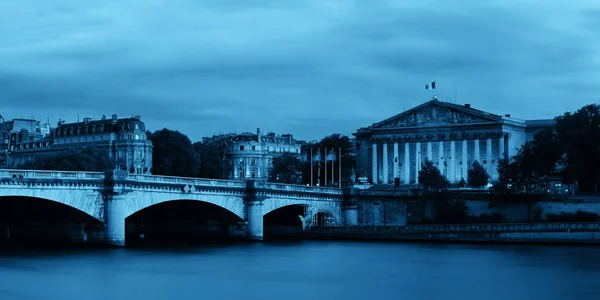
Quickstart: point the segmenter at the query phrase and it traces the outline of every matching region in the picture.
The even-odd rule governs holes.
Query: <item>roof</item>
[[[498,123],[502,121],[502,117],[498,115],[490,113],[470,107],[468,104],[463,105],[459,105],[434,99],[413,108],[405,111],[379,122],[373,124],[365,129],[368,130],[384,128],[413,127],[422,127],[446,125],[477,123]]]
[[[136,124],[134,123],[142,124],[141,130],[144,130],[143,123],[140,119],[136,118],[121,118],[123,119],[118,119],[114,124],[112,119],[95,120],[91,120],[87,122],[80,122],[64,124],[57,127],[57,130],[63,129],[74,128],[79,128],[85,126],[103,126],[105,132],[116,132],[120,131],[124,124]]]

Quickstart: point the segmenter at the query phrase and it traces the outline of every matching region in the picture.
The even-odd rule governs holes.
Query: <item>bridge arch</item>
[[[13,197],[18,198],[27,198],[51,201],[70,207],[88,215],[101,222],[104,222],[104,203],[103,196],[100,190],[94,187],[78,187],[71,189],[64,187],[60,189],[51,189],[38,186],[12,185],[4,185],[0,187],[2,191],[0,199]]]
[[[302,222],[303,228],[310,226],[313,217],[319,213],[326,213],[331,215],[334,219],[334,225],[343,225],[343,221],[341,209],[339,202],[322,200],[300,199],[272,198],[268,198],[263,203],[263,217],[274,211],[294,206],[305,206],[306,208],[303,216],[298,216]]]
[[[163,192],[157,191],[153,193],[138,192],[130,194],[124,206],[124,217],[126,218],[138,212],[155,205],[163,203],[179,201],[195,201],[214,205],[228,211],[241,219],[245,219],[245,210],[242,197],[228,195],[208,194],[183,193],[179,192],[175,193],[167,191]]]

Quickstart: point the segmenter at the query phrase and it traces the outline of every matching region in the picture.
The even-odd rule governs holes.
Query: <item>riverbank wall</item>
[[[473,218],[485,219],[487,224],[492,216],[498,217],[502,220],[494,220],[490,222],[507,223],[522,223],[554,221],[563,222],[589,222],[596,221],[587,219],[559,220],[551,218],[558,215],[584,213],[600,216],[600,199],[592,196],[562,196],[558,197],[517,195],[492,195],[487,191],[452,191],[437,197],[427,197],[408,190],[354,190],[352,197],[352,205],[347,207],[346,216],[349,210],[355,220],[347,221],[345,225],[372,226],[398,226],[428,224],[433,224],[437,221],[439,204],[444,201],[454,203],[458,201],[464,205],[465,214]]]
[[[421,225],[399,226],[368,226],[311,228],[303,234],[308,239],[365,240],[427,241],[432,242],[464,242],[487,243],[544,243],[567,244],[595,244],[600,245],[600,223],[519,223],[515,224],[471,224],[449,225]]]

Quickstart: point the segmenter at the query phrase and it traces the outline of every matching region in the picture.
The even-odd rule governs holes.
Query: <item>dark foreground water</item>
[[[292,242],[277,244],[245,244],[188,248],[81,250],[60,251],[56,250],[5,252],[0,255],[0,299],[86,300],[143,299],[273,299],[282,300],[345,299],[512,299],[600,299],[600,247],[418,244],[353,242]]]

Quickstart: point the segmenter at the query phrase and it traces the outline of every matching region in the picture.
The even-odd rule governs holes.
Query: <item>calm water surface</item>
[[[296,299],[461,299],[600,299],[600,247],[420,244],[353,242],[307,242],[251,244],[189,248],[169,248],[137,250],[113,249],[108,250],[32,251],[0,254],[0,299],[86,300],[91,299],[275,299],[279,300]]]

